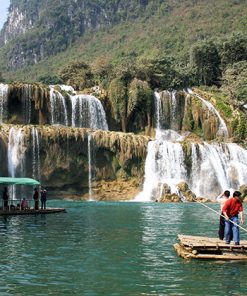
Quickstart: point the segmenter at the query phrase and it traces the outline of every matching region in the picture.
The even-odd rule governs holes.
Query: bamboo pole
[[[218,214],[220,213],[216,211],[208,206],[201,202],[200,202],[194,198],[193,199],[194,201],[200,204],[214,212],[218,215],[224,218],[225,218],[225,216],[220,214]],[[247,233],[247,229],[238,224],[234,222],[229,219],[230,220],[226,220],[229,221],[233,224],[241,229]]]

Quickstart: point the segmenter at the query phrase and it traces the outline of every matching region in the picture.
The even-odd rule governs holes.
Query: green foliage
[[[231,118],[232,114],[232,110],[230,105],[223,102],[219,100],[217,100],[216,105],[216,109],[221,111],[221,113],[223,113],[226,118]]]
[[[147,82],[139,80],[135,78],[131,83],[128,90],[128,97],[127,114],[127,118],[129,118],[135,110],[137,108],[141,108],[141,107],[145,110],[150,110],[153,96],[153,93]]]
[[[93,75],[92,75],[90,67],[85,63],[81,61],[79,62],[75,62],[67,66],[61,70],[59,74],[60,78],[64,83],[72,86],[77,90],[78,90],[92,86],[93,86],[93,80],[92,82]]]
[[[38,78],[38,82],[40,82],[47,85],[57,84],[61,84],[62,82],[62,81],[58,76],[54,75],[55,76],[51,75],[43,75],[45,76],[41,76]]]
[[[122,121],[121,120],[121,119],[126,118],[127,106],[127,89],[125,83],[120,79],[116,78],[111,81],[111,82],[109,86],[109,97],[112,107],[114,119],[118,122]]]
[[[92,64],[91,66],[93,77],[94,75],[94,80],[96,84],[101,85],[105,88],[106,88],[109,80],[113,75],[112,73],[113,71],[113,67],[110,61],[110,60],[103,56],[99,56]]]
[[[247,38],[246,34],[241,33],[237,33],[230,36],[229,36],[225,42],[223,42],[220,54],[221,54],[221,63],[223,68],[226,69],[228,65],[229,66],[237,62],[243,61],[247,61]]]
[[[119,0],[80,0],[76,1],[72,0],[65,1],[57,0],[52,1],[40,0],[11,0],[12,7],[18,7],[19,11],[25,11],[25,23],[31,21],[33,28],[17,38],[12,33],[14,40],[0,49],[0,66],[7,80],[37,81],[41,76],[58,76],[61,69],[77,60],[85,61],[92,66],[93,80],[107,88],[112,79],[119,78],[127,85],[135,78],[148,82],[151,87],[163,89],[174,88],[178,89],[191,85],[195,85],[219,83],[221,76],[220,68],[225,72],[233,63],[246,60],[246,41],[247,23],[246,19],[247,7],[244,0],[210,0],[206,1],[198,0],[191,0],[177,1],[171,0],[161,1],[133,0],[129,1]],[[74,82],[78,88],[85,87],[85,82],[80,85],[79,76]],[[90,86],[92,81],[89,74]]]
[[[141,79],[147,80],[150,84],[152,88],[170,89],[171,85],[171,84],[176,75],[175,70],[173,64],[173,59],[170,57],[163,56],[159,57],[150,59],[140,59],[139,63],[137,65],[137,77]]]
[[[247,61],[243,61],[234,64],[229,68],[226,69],[223,75],[223,84],[222,89],[230,98],[239,100],[243,101],[247,104]]]
[[[245,115],[241,113],[239,120],[239,121],[236,131],[236,135],[239,139],[244,140],[246,140],[247,134],[247,129],[246,116],[243,116]]]
[[[199,43],[191,47],[190,52],[190,63],[193,69],[195,70],[198,82],[198,84],[211,85],[215,82],[220,73],[219,67],[220,65],[220,59],[216,45],[213,42],[209,41],[210,42],[205,42]]]
[[[240,112],[237,116],[236,113],[232,121],[231,125],[233,132],[233,136],[239,139],[239,140],[246,141],[247,135],[247,126],[246,117],[244,113],[242,112]]]

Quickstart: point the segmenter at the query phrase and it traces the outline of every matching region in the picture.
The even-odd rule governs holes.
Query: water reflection
[[[217,233],[218,219],[214,213],[205,213],[205,209],[194,204],[182,204],[104,203],[63,202],[62,206],[68,208],[68,213],[43,216],[10,217],[0,219],[0,236],[1,252],[0,265],[1,269],[0,286],[0,295],[101,295],[224,295],[247,295],[246,273],[246,263],[236,262],[192,261],[185,261],[177,256],[173,248],[177,234],[205,234],[213,236]],[[21,285],[21,294],[18,290]]]

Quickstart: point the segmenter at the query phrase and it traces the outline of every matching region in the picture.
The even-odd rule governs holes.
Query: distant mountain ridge
[[[127,1],[123,0],[47,0],[11,0],[8,19],[0,34],[0,62],[1,72],[14,79],[21,77],[33,81],[40,75],[51,73],[56,74],[61,67],[76,59],[91,62],[97,58],[107,56],[116,62],[126,56],[135,57],[143,56],[148,57],[154,55],[169,55],[183,63],[187,63],[189,47],[199,41],[221,38],[235,32],[247,32],[247,6],[245,0],[134,0]]]
[[[0,45],[7,45],[13,40],[12,48],[9,63],[9,68],[20,68],[28,64],[34,64],[46,57],[53,55],[64,50],[78,38],[90,30],[96,30],[102,27],[111,26],[120,22],[135,18],[140,14],[140,16],[148,5],[149,0],[133,1],[125,1],[123,0],[117,1],[97,0],[93,1],[85,0],[72,0],[62,1],[56,0],[52,1],[40,0],[11,0],[9,11],[8,19],[0,35]]]

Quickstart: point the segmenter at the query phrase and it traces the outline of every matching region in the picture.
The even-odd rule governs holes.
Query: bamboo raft
[[[27,209],[23,210],[17,209],[12,209],[5,211],[7,210],[0,210],[0,216],[18,215],[24,215],[41,214],[46,214],[66,212],[65,208],[49,208],[45,209],[41,209],[37,210],[33,209]]]
[[[186,259],[208,259],[231,260],[247,260],[247,240],[240,241],[240,245],[234,245],[233,241],[231,244],[227,244],[223,241],[217,238],[213,238],[197,236],[178,235],[179,243],[174,244],[174,247],[178,255]]]

